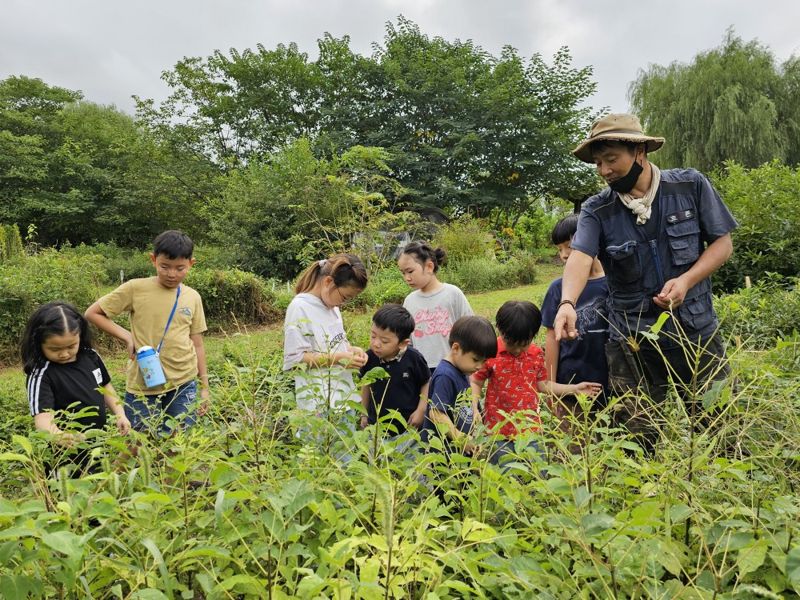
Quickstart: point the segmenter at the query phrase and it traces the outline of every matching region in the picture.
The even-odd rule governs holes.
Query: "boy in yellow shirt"
[[[128,366],[126,386],[125,412],[133,428],[140,431],[150,426],[157,427],[160,433],[168,435],[173,429],[164,416],[182,421],[183,427],[189,427],[208,410],[209,394],[207,369],[202,334],[207,330],[201,297],[194,289],[182,284],[194,262],[192,240],[180,231],[170,230],[162,233],[154,240],[154,249],[150,256],[157,273],[155,277],[134,279],[126,282],[90,306],[85,313],[86,318],[100,329],[125,342],[131,362]],[[148,388],[135,361],[137,349],[147,345],[155,348],[161,345],[159,356],[166,380],[163,385]],[[130,314],[130,331],[111,320],[123,313]],[[201,404],[196,406],[198,376],[201,384],[200,394]]]

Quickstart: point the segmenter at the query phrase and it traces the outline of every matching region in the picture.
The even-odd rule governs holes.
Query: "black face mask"
[[[610,183],[609,186],[615,192],[626,194],[632,190],[638,180],[639,177],[643,171],[643,168],[635,159],[628,173],[622,177]]]

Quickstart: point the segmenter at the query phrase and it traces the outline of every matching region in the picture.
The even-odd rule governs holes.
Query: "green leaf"
[[[30,458],[22,454],[7,452],[3,452],[5,453],[0,453],[0,461],[11,461],[26,462],[30,462]]]
[[[587,515],[586,515],[581,519],[581,523],[587,534],[592,535],[606,530],[614,526],[616,522],[613,516],[606,513],[592,513]]]
[[[758,569],[764,562],[768,548],[768,542],[761,538],[751,545],[741,549],[739,552],[736,563],[741,577]]]
[[[82,555],[83,549],[82,538],[71,532],[65,530],[52,533],[48,532],[42,533],[41,538],[44,543],[51,548],[66,555],[73,557]]]
[[[217,527],[219,527],[222,519],[224,508],[225,492],[222,488],[217,491],[214,508],[216,523]]]
[[[163,581],[164,589],[170,598],[172,595],[172,582],[167,569],[163,556],[155,542],[151,538],[146,538],[141,542],[148,550],[153,557],[155,564],[157,565]]]
[[[227,578],[220,582],[218,588],[227,591],[234,590],[241,593],[253,594],[259,597],[263,598],[267,597],[267,591],[263,583],[258,579],[252,576],[244,574],[239,574]]]
[[[786,559],[786,566],[785,571],[787,578],[796,592],[800,593],[800,545],[788,551]]]
[[[157,589],[151,588],[144,588],[146,589],[138,590],[129,597],[133,600],[171,600],[164,593]]]
[[[663,326],[666,322],[669,317],[670,319],[670,313],[666,312],[662,312],[659,316],[654,324],[650,327],[650,331],[657,336],[660,332]]]
[[[29,439],[20,435],[13,435],[12,438],[13,442],[17,444],[22,447],[26,454],[31,455],[33,450],[32,445]]]
[[[680,559],[681,552],[675,543],[669,540],[661,540],[658,544],[659,552],[657,552],[657,560],[669,573],[676,577],[680,575],[682,571],[682,567]]]

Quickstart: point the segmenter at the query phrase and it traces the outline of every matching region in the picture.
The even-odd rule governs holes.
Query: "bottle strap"
[[[156,349],[156,353],[159,355],[167,332],[169,328],[174,315],[177,308],[178,301],[181,291],[181,286],[179,285],[177,289],[175,301],[167,321],[164,332],[160,341]]]

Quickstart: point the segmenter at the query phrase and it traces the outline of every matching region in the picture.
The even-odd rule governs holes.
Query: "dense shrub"
[[[97,299],[101,291],[105,275],[93,256],[80,256],[63,254],[53,250],[47,250],[35,256],[22,258],[0,266],[0,351],[7,355],[15,350],[29,315],[41,304],[55,300],[66,300],[82,310]]]
[[[502,263],[496,260],[487,258],[475,258],[449,263],[441,272],[441,279],[457,286],[467,293],[481,292],[511,287],[531,283],[535,277],[535,266],[533,258],[527,254],[513,257],[506,262]]]
[[[715,300],[715,307],[720,318],[722,331],[728,336],[737,337],[748,345],[758,348],[766,348],[773,347],[778,339],[787,339],[800,329],[800,280],[794,280],[793,288],[787,289],[781,286],[784,282],[780,276],[771,275],[750,288],[741,290],[737,293],[720,297]]]
[[[774,162],[749,170],[737,164],[727,163],[724,172],[715,177],[715,184],[721,195],[739,223],[739,227],[733,233],[734,253],[730,260],[715,274],[714,281],[722,290],[731,291],[742,286],[745,276],[749,275],[755,280],[762,278],[768,271],[786,276],[796,276],[800,271],[800,204],[800,168],[795,169]]]
[[[149,257],[149,250],[146,251],[120,247],[114,244],[99,243],[94,245],[81,244],[76,246],[63,246],[60,252],[66,256],[73,256],[83,258],[89,258],[95,261],[97,270],[102,271],[103,281],[108,285],[117,285],[122,281],[151,276],[155,274],[154,268]]]
[[[508,283],[504,287],[516,285],[528,285],[534,283],[536,279],[537,265],[539,258],[534,252],[520,251],[512,254],[504,265],[507,273]]]
[[[280,319],[280,314],[274,304],[274,296],[266,282],[256,275],[236,269],[225,270],[203,269],[193,269],[187,278],[186,283],[196,290],[202,297],[206,318],[218,324],[227,323],[265,323]]]
[[[435,247],[443,247],[447,253],[448,261],[457,262],[463,262],[480,258],[495,258],[495,239],[483,222],[469,217],[463,217],[439,229],[431,243]]]
[[[399,270],[395,267],[388,267],[370,276],[369,282],[364,292],[357,297],[357,302],[362,305],[372,307],[378,307],[386,303],[402,303],[404,299],[412,290],[405,282]]]
[[[8,225],[4,225],[0,224],[0,263],[22,256],[24,252],[22,241],[18,226],[14,224]]]

